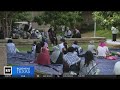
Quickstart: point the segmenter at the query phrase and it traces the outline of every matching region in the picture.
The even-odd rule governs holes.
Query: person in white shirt
[[[6,46],[7,52],[7,54],[16,54],[17,50],[15,45],[11,39],[9,39]]]
[[[61,43],[58,45],[61,53],[63,51],[65,39],[61,38],[63,39],[60,39]]]
[[[38,31],[40,30],[36,30],[35,32],[37,39],[38,39],[42,40],[42,36],[40,32]]]
[[[57,60],[60,54],[60,51],[58,47],[56,46],[54,46],[53,49],[53,51],[50,57],[52,62],[54,62],[54,64]]]
[[[110,54],[109,50],[105,42],[101,41],[103,42],[100,42],[99,46],[97,48],[97,53],[98,57],[106,58],[106,56]]]
[[[90,41],[89,45],[88,46],[88,50],[92,52],[94,54],[96,54],[96,48],[94,44],[94,41]]]
[[[32,52],[35,56],[36,52],[36,44],[37,44],[35,40],[32,46]]]
[[[113,73],[116,75],[120,75],[120,61],[119,61],[115,63]]]
[[[117,36],[117,32],[118,34],[119,30],[113,26],[111,27],[112,35],[112,41],[114,41],[115,43]]]
[[[79,57],[80,53],[84,50],[79,46],[77,41],[73,41],[75,42],[72,44],[72,46],[75,50],[75,54],[76,52]]]
[[[72,33],[70,29],[68,28],[70,27],[67,27],[64,35],[66,38],[70,38],[72,35]]]
[[[32,29],[32,24],[29,20],[28,22],[29,28],[28,27],[28,31],[29,33]]]

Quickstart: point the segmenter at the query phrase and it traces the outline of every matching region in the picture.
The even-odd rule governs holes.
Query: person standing
[[[115,43],[117,36],[118,31],[119,32],[117,28],[113,26],[111,27],[112,35],[112,41],[114,41]]]
[[[52,45],[56,44],[57,45],[58,44],[57,40],[56,33],[54,29],[54,27],[51,27],[48,31],[50,42],[51,40]]]

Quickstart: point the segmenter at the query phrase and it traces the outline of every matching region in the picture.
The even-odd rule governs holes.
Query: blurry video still
[[[120,74],[120,40],[118,20],[115,19],[114,15],[120,16],[118,12],[102,11],[65,11],[67,12],[59,11],[27,11],[23,12],[7,11],[1,11],[0,18],[0,52],[1,50],[0,57],[0,75],[5,77],[18,78],[22,77],[23,78],[32,78],[55,77],[73,77],[102,76],[114,76]],[[104,17],[109,16],[106,18]]]

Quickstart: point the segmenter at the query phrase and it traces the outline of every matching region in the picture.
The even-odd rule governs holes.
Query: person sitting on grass
[[[102,40],[99,44],[99,46],[97,48],[97,54],[99,58],[106,58],[107,54],[108,56],[109,54],[110,53],[108,48],[105,42],[103,41]]]
[[[35,55],[36,53],[36,44],[37,44],[35,40],[33,43],[31,52]]]
[[[45,38],[42,38],[42,42],[44,42],[44,47],[49,50],[48,48],[48,44]]]
[[[75,50],[78,56],[80,55],[80,53],[84,50],[78,45],[78,41],[74,41],[74,44],[73,42],[72,46]]]
[[[65,47],[64,46],[65,39],[63,38],[60,39],[60,44],[58,45],[61,52],[64,50],[61,50]]]
[[[63,43],[64,47],[63,49],[62,47],[62,52],[63,54],[67,54],[67,51],[68,47],[67,42],[65,42]]]
[[[116,52],[110,51],[109,50],[105,42],[102,41],[102,43],[101,41],[97,49],[98,58],[104,58],[110,60],[116,60],[118,55],[119,56],[120,56],[120,52]]]
[[[80,73],[78,74],[83,75],[98,75],[100,71],[97,67],[97,64],[94,59],[93,53],[91,51],[87,51],[84,56],[85,58],[85,60],[81,60],[80,67]]]
[[[63,55],[60,51],[58,47],[59,46],[54,46],[53,49],[53,51],[50,58],[51,58],[51,62],[54,64],[64,64],[62,63],[63,61]]]
[[[13,39],[8,39],[6,47],[7,51],[7,54],[17,54],[15,53],[20,51],[16,48],[16,47],[12,40]]]
[[[63,60],[64,64],[63,65],[64,69],[62,70],[67,71],[65,70],[68,66],[70,73],[70,74],[74,75],[78,75],[80,68],[79,70],[80,65],[79,67],[81,59],[82,58],[78,57],[75,53],[74,55],[74,48],[73,47],[69,47],[68,50],[67,54],[63,55]],[[67,65],[66,66],[66,64],[67,64]]]
[[[96,48],[94,44],[94,41],[90,41],[89,45],[88,46],[88,50],[91,51],[95,56],[96,54]]]
[[[35,63],[43,65],[49,65],[50,63],[50,57],[48,49],[45,47],[44,48],[45,43],[43,42],[41,42],[41,47],[39,55],[37,57],[37,61],[36,59]]]

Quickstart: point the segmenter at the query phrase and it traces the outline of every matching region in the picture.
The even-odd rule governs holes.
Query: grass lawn
[[[26,52],[31,50],[31,45],[23,45],[19,46],[16,46],[20,52]]]
[[[25,45],[21,46],[17,46],[18,50],[20,50],[20,52],[26,52],[31,50],[31,45]],[[82,50],[87,50],[88,43],[79,43],[79,47],[80,46],[84,49]],[[52,47],[50,43],[49,47],[50,51],[52,51]],[[98,45],[98,43],[95,43],[96,48]],[[69,48],[72,44],[68,44]]]
[[[97,30],[96,33],[96,37],[106,37],[108,39],[112,39],[112,34],[111,30]],[[94,30],[93,32],[89,31],[91,32],[84,33],[83,32],[82,37],[93,37],[94,35]],[[117,38],[118,39],[120,39],[120,33],[119,31]]]
[[[112,38],[112,34],[110,30],[97,30],[96,33],[96,37],[106,37],[107,39],[111,39]],[[20,45],[15,47],[19,48],[17,49],[21,51],[19,52],[24,52],[31,51],[31,49],[32,45]],[[82,37],[93,37],[93,33],[95,32],[89,32],[82,34]],[[88,44],[89,43],[79,43],[79,47],[80,46],[84,49],[82,50],[87,50]],[[36,78],[38,74],[40,78],[41,77],[44,75],[45,75],[45,74],[41,72],[42,73],[35,71],[35,76]],[[52,51],[52,47],[50,43],[49,46],[50,51]],[[120,34],[119,32],[117,39],[120,39]],[[99,43],[95,43],[96,49],[98,45],[98,44]],[[69,48],[72,44],[70,43],[68,44]],[[10,63],[9,66],[12,66]]]
[[[112,39],[112,34],[111,30],[96,30],[96,37],[106,37],[108,39]],[[17,46],[17,48],[21,51],[30,51],[31,49],[31,45],[23,45],[25,46],[21,45],[23,46]],[[94,33],[94,30],[86,33],[84,33],[82,35],[82,37],[93,37]],[[88,43],[81,43],[79,44],[85,51],[87,48]],[[50,52],[52,50],[52,46],[50,44],[49,46]],[[120,39],[120,33],[119,31],[117,39]],[[57,32],[57,36],[58,35],[62,33],[60,31],[59,34]],[[96,46],[99,44],[95,43]],[[67,44],[70,46],[71,46],[71,44]]]

